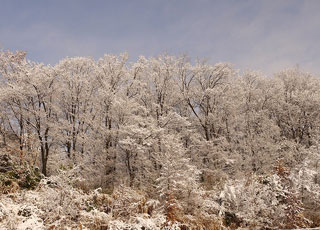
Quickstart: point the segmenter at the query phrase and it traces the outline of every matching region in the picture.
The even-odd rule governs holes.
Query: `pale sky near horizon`
[[[149,57],[165,53],[172,55],[186,54],[193,59],[200,58],[207,58],[211,64],[218,62],[231,62],[234,67],[243,71],[247,69],[257,70],[269,75],[282,69],[299,65],[301,69],[320,75],[320,0],[104,0],[24,0],[0,0],[0,48],[13,51],[18,50],[26,50],[28,59],[53,65],[66,56],[90,56],[98,59],[107,53],[119,54],[125,52],[129,52],[130,60],[135,61],[141,55]]]

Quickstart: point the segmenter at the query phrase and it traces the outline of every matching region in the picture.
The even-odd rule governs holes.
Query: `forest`
[[[166,54],[155,57],[140,57],[136,62],[129,62],[128,54],[114,55],[105,55],[98,60],[88,57],[65,58],[53,66],[28,60],[26,52],[20,51],[14,52],[1,50],[0,58],[0,229],[93,229],[172,230],[285,229],[318,228],[320,224],[320,78],[297,67],[282,70],[270,77],[254,70],[239,71],[229,63],[210,64],[207,60],[192,60],[187,56],[171,56]]]

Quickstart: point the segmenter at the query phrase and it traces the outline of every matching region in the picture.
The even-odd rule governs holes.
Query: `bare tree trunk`
[[[46,177],[47,175],[47,160],[45,147],[43,143],[41,143],[41,160],[42,168],[42,172]]]

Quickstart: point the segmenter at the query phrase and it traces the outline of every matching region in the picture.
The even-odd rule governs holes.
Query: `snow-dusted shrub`
[[[245,180],[233,181],[229,181],[220,195],[222,203],[223,209],[227,212],[233,213],[243,220],[243,225],[255,226],[257,229],[263,226],[289,228],[310,226],[310,221],[303,216],[303,206],[301,201],[298,196],[298,192],[295,188],[294,183],[289,177],[289,171],[280,163],[275,167],[276,171],[274,174],[262,176],[253,175]]]
[[[6,195],[7,196],[1,198],[2,207],[8,207],[2,211],[2,220],[1,224],[4,226],[12,226],[12,229],[19,229],[19,226],[30,226],[31,229],[43,229],[43,226],[55,228],[78,226],[81,224],[84,228],[95,229],[93,228],[99,229],[101,224],[106,224],[110,220],[109,215],[94,208],[88,211],[88,202],[90,202],[96,193],[94,192],[87,194],[82,191],[77,189],[72,186],[72,180],[64,173],[59,174],[61,175],[42,179],[34,191],[30,191],[24,190],[18,193]]]

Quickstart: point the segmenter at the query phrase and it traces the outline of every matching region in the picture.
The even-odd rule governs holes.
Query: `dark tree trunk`
[[[42,172],[46,177],[47,175],[47,156],[45,148],[44,143],[41,143],[41,160],[42,168]]]

